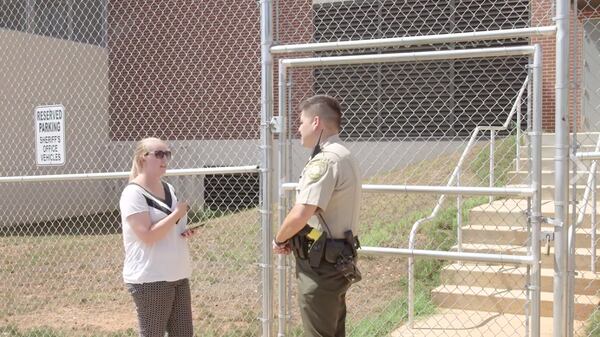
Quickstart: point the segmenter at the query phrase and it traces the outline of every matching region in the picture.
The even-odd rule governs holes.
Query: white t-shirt
[[[177,201],[172,185],[168,184],[169,193],[164,201],[160,199],[136,184],[128,184],[121,194],[120,205],[125,253],[123,276],[125,283],[131,283],[135,284],[162,281],[174,281],[191,277],[191,262],[187,240],[179,234],[185,231],[188,219],[185,215],[164,238],[150,245],[145,243],[139,239],[130,225],[127,221],[127,217],[133,214],[144,212],[149,212],[152,225],[169,215],[160,209],[174,211]],[[149,202],[154,203],[154,207],[149,206]],[[170,194],[171,204],[168,204]]]

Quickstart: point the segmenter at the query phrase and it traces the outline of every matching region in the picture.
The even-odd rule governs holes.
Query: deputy
[[[298,281],[299,301],[305,336],[316,337],[338,337],[345,336],[346,305],[345,300],[346,293],[352,283],[357,282],[361,277],[356,264],[356,250],[359,246],[357,235],[357,230],[361,192],[361,180],[357,162],[339,138],[342,114],[340,105],[334,98],[324,95],[318,95],[307,99],[300,106],[301,113],[299,130],[302,145],[307,148],[313,148],[313,152],[301,175],[295,204],[284,220],[273,242],[273,251],[278,254],[288,254],[293,251],[296,259],[296,277]]]

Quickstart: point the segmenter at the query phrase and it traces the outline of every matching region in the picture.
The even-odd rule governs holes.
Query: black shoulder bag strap
[[[160,204],[155,200],[149,196],[145,193],[142,193],[145,199],[148,206],[156,209],[168,215],[169,215],[173,212],[170,209]],[[172,198],[169,187],[168,186],[165,182],[162,182],[164,190],[165,190],[165,203],[170,206],[172,206]],[[136,185],[146,192],[148,191],[138,184],[134,183],[129,183],[135,185]]]

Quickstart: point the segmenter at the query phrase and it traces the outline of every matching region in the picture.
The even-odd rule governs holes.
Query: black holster
[[[304,227],[290,239],[290,245],[294,254],[298,259],[305,260],[308,258],[308,250],[309,246],[312,242],[305,236],[310,232],[313,227],[307,225]]]
[[[326,246],[327,236],[326,232],[322,232],[320,236],[315,240],[311,239],[307,236],[313,229],[313,227],[307,225],[295,235],[290,240],[292,250],[297,259],[308,260],[312,268],[318,268],[324,256]]]
[[[351,230],[349,230],[344,233],[345,239],[335,239],[327,240],[326,250],[325,251],[325,260],[330,263],[334,264],[336,269],[346,277],[350,282],[355,283],[362,279],[361,273],[356,264],[357,258],[357,249],[361,247],[357,237],[354,236]]]

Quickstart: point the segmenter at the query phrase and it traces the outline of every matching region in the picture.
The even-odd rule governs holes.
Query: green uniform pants
[[[312,268],[309,264],[308,260],[301,260],[296,257],[296,275],[298,280],[299,302],[305,337],[345,337],[345,331],[346,307],[345,299],[346,293],[351,284],[344,276],[335,269],[334,265],[323,260],[318,268]]]

